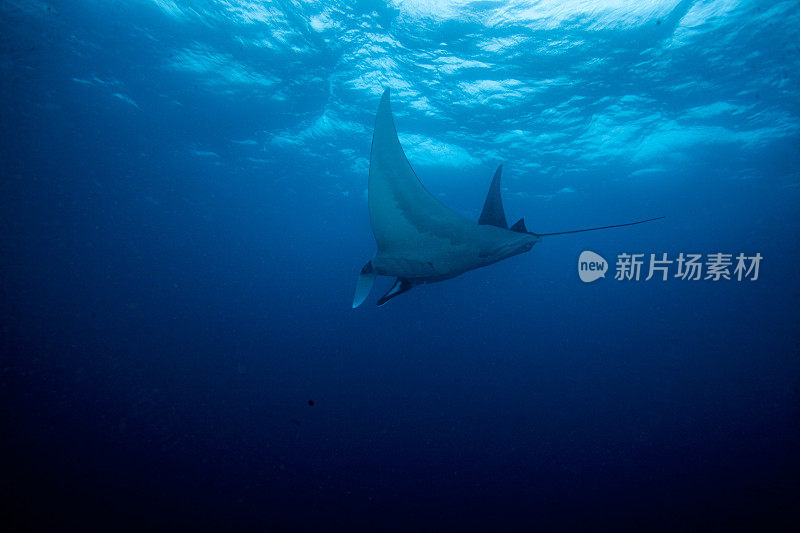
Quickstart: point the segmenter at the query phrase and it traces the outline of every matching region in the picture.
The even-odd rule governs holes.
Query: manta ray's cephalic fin
[[[501,197],[501,182],[502,164],[496,170],[479,219],[478,224],[483,225],[490,225],[506,229],[508,228]]]
[[[376,303],[377,306],[381,306],[387,302],[391,299],[398,295],[408,291],[414,286],[408,279],[402,278],[397,278],[394,284],[389,291],[380,298]]]
[[[359,307],[368,296],[371,291],[376,277],[376,273],[373,268],[371,261],[368,261],[361,270],[358,277],[356,289],[352,306],[354,308]]]

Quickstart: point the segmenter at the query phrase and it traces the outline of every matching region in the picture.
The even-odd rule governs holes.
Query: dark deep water
[[[800,521],[800,243],[799,10],[795,2],[713,1],[583,2],[224,2],[11,0],[0,3],[0,477],[3,523],[24,528],[138,527],[263,530],[556,529],[794,529]],[[524,255],[446,282],[414,289],[378,309],[373,303],[392,282],[384,278],[362,308],[350,309],[357,272],[374,252],[365,192],[374,113],[383,87],[393,86],[393,108],[400,137],[421,180],[451,208],[476,219],[496,164],[505,163],[505,208],[511,222],[524,214],[529,230],[549,232],[664,215],[666,220],[633,228],[548,238]],[[613,262],[619,253],[761,253],[758,280],[579,281],[575,262],[582,250],[594,250]]]

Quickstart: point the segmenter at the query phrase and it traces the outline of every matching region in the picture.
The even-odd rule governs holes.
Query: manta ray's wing
[[[369,185],[368,194],[371,225],[379,253],[397,257],[414,258],[422,250],[435,250],[452,243],[455,236],[474,223],[459,215],[442,204],[426,190],[415,174],[405,155],[398,139],[390,107],[388,87],[382,95],[377,115],[370,156]]]
[[[478,224],[483,225],[491,225],[505,229],[509,229],[507,223],[501,197],[501,184],[502,164],[496,170],[479,219]]]

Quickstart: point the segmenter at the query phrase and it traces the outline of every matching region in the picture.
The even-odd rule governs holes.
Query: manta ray
[[[528,251],[544,237],[626,226],[657,220],[661,217],[621,224],[553,233],[535,233],[527,230],[523,219],[508,227],[501,199],[501,164],[496,170],[478,222],[469,220],[447,207],[428,192],[416,175],[405,155],[397,135],[390,106],[390,91],[388,87],[383,93],[377,112],[370,156],[368,199],[370,221],[378,251],[363,267],[359,274],[352,308],[360,306],[370,293],[377,275],[397,277],[395,283],[377,302],[378,306],[418,285],[446,280],[468,271],[489,265]]]

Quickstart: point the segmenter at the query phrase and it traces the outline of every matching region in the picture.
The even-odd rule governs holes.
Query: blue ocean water
[[[800,521],[800,290],[798,279],[800,212],[800,7],[797,2],[730,0],[354,1],[6,0],[0,3],[0,351],[0,469],[4,522],[18,528],[117,528],[279,530],[711,529],[796,527]],[[665,216],[661,221],[620,229],[545,238],[530,252],[444,282],[418,287],[378,308],[373,303],[393,282],[384,277],[362,308],[350,309],[357,273],[375,252],[366,195],[371,135],[380,94],[390,86],[396,127],[410,162],[429,191],[455,211],[477,220],[495,166],[504,164],[504,204],[510,223],[523,216],[530,231],[545,233]],[[675,278],[679,254],[731,254],[730,280]],[[588,249],[608,260],[607,277],[585,284],[578,277],[578,256]],[[619,254],[645,254],[640,280],[613,279]],[[762,256],[756,280],[734,274],[737,255]],[[648,258],[672,259],[667,279],[646,279]]]

